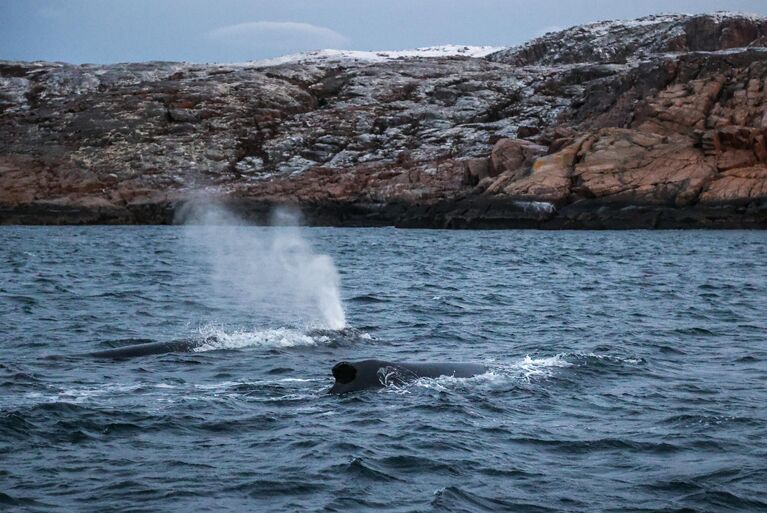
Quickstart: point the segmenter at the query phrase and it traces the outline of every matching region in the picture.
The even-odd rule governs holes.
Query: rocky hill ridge
[[[490,60],[519,65],[547,65],[581,63],[625,63],[632,60],[645,59],[657,54],[708,51],[715,51],[752,46],[764,46],[767,41],[767,19],[738,13],[720,12],[708,15],[653,15],[633,20],[617,20],[596,22],[550,33],[517,47],[501,50],[489,55]]]
[[[479,227],[603,228],[608,227],[767,227],[767,61],[767,19],[718,13],[709,16],[659,16],[627,22],[606,22],[568,29],[482,58],[465,53],[439,57],[406,55],[378,60],[354,58],[290,59],[283,63],[222,65],[151,63],[79,66],[57,63],[0,62],[0,222],[87,223],[177,222],[183,206],[202,198],[224,202],[258,222],[274,204],[297,204],[314,224]]]

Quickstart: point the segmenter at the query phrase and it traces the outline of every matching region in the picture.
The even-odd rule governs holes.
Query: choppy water
[[[176,227],[0,228],[0,511],[530,511],[766,511],[767,497],[767,232],[454,232],[381,229],[309,229],[304,232],[316,249],[333,257],[340,274],[348,331],[313,333],[267,293],[244,298],[239,290],[217,286],[206,246]],[[328,370],[339,360],[366,358],[419,361],[453,360],[488,363],[493,371],[477,378],[422,380],[407,386],[335,397],[324,394],[333,381]],[[219,342],[195,353],[160,355],[118,362],[100,361],[77,354],[133,342],[200,337],[216,334]],[[260,241],[270,229],[252,227],[244,235]]]

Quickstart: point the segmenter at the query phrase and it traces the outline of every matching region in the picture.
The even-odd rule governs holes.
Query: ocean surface
[[[501,511],[506,512],[767,512],[767,232],[642,232],[433,231],[382,229],[312,229],[240,227],[2,227],[0,235],[0,511],[85,512]],[[367,358],[401,361],[485,362],[491,371],[470,379],[445,377],[339,396],[326,395],[335,362]],[[199,339],[198,350],[115,361],[95,358],[87,353],[131,343]]]

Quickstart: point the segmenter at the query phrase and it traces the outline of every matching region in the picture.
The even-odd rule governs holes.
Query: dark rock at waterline
[[[267,223],[272,205],[297,205],[311,225],[467,228],[588,228],[765,227],[764,207],[767,196],[767,22],[763,18],[718,14],[707,16],[655,16],[629,22],[606,22],[569,29],[487,57],[400,58],[377,63],[358,60],[314,60],[276,65],[208,65],[159,62],[97,66],[54,63],[0,62],[0,223],[38,224],[171,223],[184,221],[185,205],[205,200],[225,204],[253,222]]]
[[[581,200],[558,209],[547,203],[476,197],[425,205],[398,203],[371,204],[338,202],[306,203],[299,206],[306,224],[314,226],[427,228],[434,229],[542,229],[546,230],[567,229],[671,229],[694,228],[727,229],[742,228],[767,229],[767,201],[736,204],[732,203],[678,207],[672,205],[615,203],[607,205],[594,200]],[[171,204],[139,209],[94,209],[32,205],[6,210],[0,209],[0,222],[4,224],[178,224],[184,220]],[[269,224],[274,204],[260,201],[242,200],[220,204],[245,221],[254,224]]]

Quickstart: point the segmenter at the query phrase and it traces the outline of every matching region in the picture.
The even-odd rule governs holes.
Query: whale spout
[[[448,376],[464,378],[476,376],[487,372],[487,367],[481,364],[467,363],[398,363],[372,359],[353,362],[343,361],[336,364],[332,369],[332,374],[335,379],[334,385],[327,392],[331,394],[342,394],[362,390],[380,388],[394,384],[399,384],[425,377],[433,378],[443,376]]]

